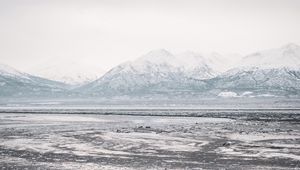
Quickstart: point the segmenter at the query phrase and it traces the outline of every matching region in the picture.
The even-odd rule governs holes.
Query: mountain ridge
[[[194,98],[209,97],[252,97],[267,96],[300,97],[300,46],[291,43],[278,48],[260,51],[248,55],[242,58],[235,67],[228,65],[229,62],[223,59],[227,57],[217,53],[205,54],[201,54],[189,51],[177,54],[173,54],[164,49],[153,50],[132,61],[122,63],[111,69],[99,78],[89,83],[84,84],[78,87],[73,86],[24,73],[5,65],[0,65],[0,84],[1,88],[0,95],[13,96],[21,96],[26,93],[29,96],[49,95],[67,97],[116,97],[120,96],[137,97],[165,97],[169,98],[176,97]]]

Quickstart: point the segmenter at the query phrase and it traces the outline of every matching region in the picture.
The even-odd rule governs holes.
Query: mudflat
[[[0,113],[0,168],[5,169],[135,169],[296,169],[300,168],[300,127],[299,110],[293,111],[292,109],[287,111],[277,110],[256,112],[255,110],[245,112],[217,111],[203,113],[194,109],[190,115],[188,111],[177,111],[175,116],[156,114],[152,116],[146,115],[153,111],[135,111],[133,115],[122,115],[123,111],[115,111],[113,115],[93,114],[58,114],[54,112],[46,114],[32,113]],[[178,116],[181,112],[186,116]]]

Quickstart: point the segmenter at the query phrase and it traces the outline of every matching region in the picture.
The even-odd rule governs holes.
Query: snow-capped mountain
[[[136,71],[140,73],[150,73],[154,71],[163,73],[170,72],[177,73],[175,72],[180,72],[186,75],[187,77],[192,78],[199,79],[199,80],[211,78],[218,74],[208,65],[208,60],[200,54],[189,51],[175,55],[172,54],[166,50],[162,49],[154,50],[132,62],[126,63],[129,67],[135,68]]]
[[[261,95],[288,96],[300,95],[300,82],[299,61],[300,55],[298,46],[294,44],[289,44],[277,49],[273,49],[255,53],[238,60],[240,57],[236,55],[227,56],[223,56],[217,53],[206,54],[204,55],[195,53],[190,51],[175,55],[165,50],[158,50],[152,51],[134,61],[124,63],[112,69],[101,78],[91,83],[81,87],[79,89],[90,94],[97,95],[154,95],[158,94],[165,95],[177,95],[194,96],[195,94],[199,96],[217,96],[221,93],[236,93],[235,97],[244,96],[250,94],[257,96]],[[230,64],[233,60],[237,65]]]
[[[274,96],[281,95],[291,96],[300,95],[300,47],[295,44],[289,44],[280,48],[268,50],[263,51],[252,54],[245,57],[239,62],[238,67],[230,70],[209,81],[214,85],[214,89],[219,89],[227,91],[232,91],[240,94],[249,91],[257,95],[270,95]]]
[[[152,51],[134,61],[124,63],[112,69],[101,78],[87,85],[80,88],[93,93],[105,94],[114,93],[120,93],[124,94],[136,92],[149,93],[172,91],[179,90],[179,89],[188,91],[192,89],[204,89],[205,84],[202,80],[214,77],[218,73],[209,67],[205,58],[198,54],[190,52],[183,53],[178,55],[174,55],[163,49]]]
[[[66,91],[67,90],[67,86],[65,84],[30,75],[31,74],[24,73],[17,70],[9,66],[0,64],[0,96],[13,97],[22,96],[20,97],[29,96],[48,96],[48,97],[53,95],[55,96]]]
[[[28,69],[28,72],[34,75],[52,80],[61,82],[72,85],[81,85],[86,83],[91,82],[101,77],[104,73],[104,71],[95,64],[94,65],[86,63],[81,63],[73,61],[53,60],[46,62],[37,66],[33,68]]]

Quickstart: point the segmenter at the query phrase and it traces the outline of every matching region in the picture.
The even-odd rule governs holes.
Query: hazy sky
[[[234,52],[245,54],[258,50],[281,46],[290,42],[300,44],[300,0],[84,0],[80,1],[72,0],[0,0],[0,63],[8,64],[22,70],[26,69],[47,60],[61,58],[68,60],[84,61],[98,64],[101,68],[106,69],[125,61],[135,58],[154,49],[164,48],[175,53],[190,50],[198,52],[207,52],[214,51],[222,53],[229,53]]]

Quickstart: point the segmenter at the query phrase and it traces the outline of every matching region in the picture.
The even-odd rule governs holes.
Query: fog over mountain
[[[93,64],[81,62],[79,62],[72,60],[61,60],[63,59],[57,60],[53,59],[35,66],[27,69],[27,71],[31,74],[49,79],[51,80],[58,81],[71,85],[79,86],[89,82],[91,82],[99,78],[105,73],[100,66],[97,65],[97,63]]]
[[[291,69],[296,69],[296,70],[300,68],[300,46],[296,44],[292,43],[284,45],[280,48],[271,49],[257,52],[246,56],[238,63],[237,64],[238,67],[257,67],[266,69],[269,68],[282,68],[287,67]]]

